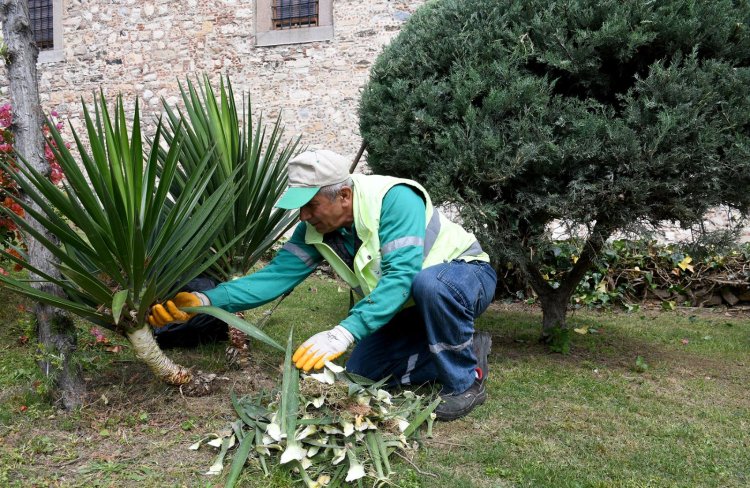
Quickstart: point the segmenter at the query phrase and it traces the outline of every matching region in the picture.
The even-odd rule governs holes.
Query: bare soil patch
[[[277,366],[261,358],[253,357],[246,369],[221,371],[214,380],[216,387],[210,395],[196,397],[186,396],[177,388],[164,385],[155,379],[144,365],[137,361],[123,361],[87,379],[88,397],[85,406],[76,413],[56,412],[21,429],[8,431],[1,443],[33,454],[33,464],[20,463],[17,474],[31,485],[56,481],[48,486],[108,486],[108,475],[117,475],[118,486],[140,486],[139,478],[154,480],[155,476],[171,486],[204,486],[210,479],[202,475],[212,462],[215,454],[211,449],[189,450],[189,445],[208,434],[225,428],[237,418],[230,401],[230,391],[240,396],[274,388],[277,380]],[[123,472],[134,479],[132,484],[122,484]]]

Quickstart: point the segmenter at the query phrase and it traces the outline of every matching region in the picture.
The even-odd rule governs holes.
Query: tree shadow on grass
[[[636,329],[625,327],[610,313],[592,316],[588,314],[584,317],[569,316],[570,334],[570,353],[564,354],[551,352],[548,346],[539,342],[541,327],[541,311],[536,307],[499,305],[477,322],[477,328],[492,333],[493,346],[489,362],[499,364],[505,361],[517,362],[542,359],[546,362],[563,366],[589,368],[596,367],[625,372],[637,372],[644,367],[662,370],[669,374],[673,373],[685,377],[708,377],[727,380],[731,382],[744,381],[750,373],[750,362],[723,357],[718,353],[709,353],[685,349],[686,343],[677,342],[673,345],[665,342],[666,338],[640,337]],[[585,333],[574,332],[574,327]]]

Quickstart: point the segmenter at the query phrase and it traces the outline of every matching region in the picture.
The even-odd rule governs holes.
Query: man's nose
[[[309,211],[303,207],[304,208],[300,208],[300,220],[303,222],[307,221],[309,219],[310,215]]]

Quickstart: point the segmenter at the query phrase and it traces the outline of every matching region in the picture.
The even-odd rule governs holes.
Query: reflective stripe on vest
[[[288,251],[300,259],[309,268],[315,268],[320,260],[315,258],[307,253],[304,249],[297,245],[288,241],[281,249]]]
[[[474,241],[474,242],[467,250],[462,253],[459,257],[473,256],[477,256],[483,253],[483,251],[479,242],[478,241]]]
[[[389,253],[398,249],[409,246],[424,246],[424,239],[418,237],[410,236],[393,240],[386,244],[381,248],[381,255],[384,256]]]
[[[425,235],[424,255],[424,259],[426,259],[430,252],[440,232],[441,226],[440,218],[440,214],[437,209],[433,209],[432,215],[428,224],[426,228]]]

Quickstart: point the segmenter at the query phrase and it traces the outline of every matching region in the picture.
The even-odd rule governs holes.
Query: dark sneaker
[[[490,333],[477,331],[473,336],[472,348],[474,353],[477,358],[477,377],[482,383],[489,373],[488,356],[491,350],[492,341]]]
[[[437,420],[444,421],[451,421],[462,417],[470,413],[475,407],[483,404],[486,399],[486,391],[483,381],[476,380],[469,389],[462,393],[443,394],[439,395],[442,401],[436,408],[435,412]]]

